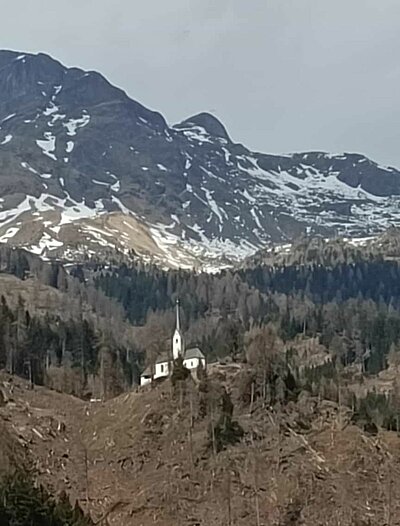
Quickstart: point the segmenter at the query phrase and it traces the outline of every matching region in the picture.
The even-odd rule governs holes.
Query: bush
[[[191,374],[189,370],[184,366],[183,359],[180,355],[175,361],[173,365],[173,371],[171,377],[171,381],[174,388],[179,382],[184,382]]]
[[[381,394],[369,392],[365,398],[358,400],[356,412],[353,417],[354,422],[365,430],[372,433],[376,433],[377,428],[381,427],[390,431],[400,431],[400,411],[393,405],[391,398]]]
[[[77,503],[73,509],[65,493],[59,500],[54,499],[43,487],[36,487],[30,478],[25,474],[20,472],[13,475],[9,475],[0,480],[0,522],[1,526],[90,526],[94,524],[90,519],[85,517]]]
[[[214,449],[217,454],[229,445],[234,445],[238,443],[244,435],[244,431],[238,423],[232,420],[233,408],[233,404],[228,393],[224,390],[222,397],[222,401],[221,414],[218,420],[214,425],[211,421],[208,434],[209,436],[209,447]]]

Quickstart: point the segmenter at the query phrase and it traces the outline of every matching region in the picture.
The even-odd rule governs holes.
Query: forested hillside
[[[244,354],[244,337],[264,324],[274,323],[284,341],[289,341],[299,335],[316,338],[345,364],[361,361],[366,371],[378,372],[386,367],[386,359],[390,349],[398,345],[400,334],[400,269],[398,263],[379,259],[347,263],[343,262],[331,267],[316,265],[304,265],[273,267],[262,266],[234,272],[228,271],[213,275],[174,271],[164,272],[155,267],[134,266],[109,269],[97,268],[93,275],[93,283],[121,303],[132,323],[141,324],[158,319],[162,325],[166,313],[172,309],[177,296],[181,299],[183,317],[190,338],[203,347],[211,358]]]
[[[106,298],[102,293],[72,277],[60,263],[47,263],[26,252],[2,247],[0,251],[0,367],[29,379],[32,383],[46,385],[58,390],[84,397],[108,397],[119,393],[134,384],[138,375],[138,367],[142,360],[141,354],[135,345],[131,326],[124,321],[124,314],[115,302]]]
[[[37,491],[28,483],[6,479],[0,489],[7,505],[0,512],[9,518],[14,501],[9,500],[9,487],[14,488],[56,521],[67,516],[71,524],[90,524],[80,510],[89,511],[92,519],[109,513],[113,524],[130,524],[133,516],[146,526],[154,523],[154,509],[168,526],[178,518],[204,524],[222,524],[228,512],[238,524],[256,523],[258,515],[267,523],[290,526],[293,517],[305,517],[305,524],[354,525],[357,516],[368,518],[364,496],[374,494],[374,516],[382,524],[388,509],[397,510],[397,504],[376,490],[376,465],[380,466],[384,477],[395,470],[386,460],[397,456],[400,427],[400,299],[398,262],[379,258],[346,258],[324,265],[311,260],[304,264],[256,265],[209,274],[181,270],[167,271],[139,261],[130,264],[89,262],[79,265],[44,262],[27,253],[0,249],[0,367],[26,379],[0,375],[0,412],[11,431],[38,461],[36,477],[45,483],[66,487],[72,503],[78,498],[80,508],[73,509],[67,502]],[[194,379],[177,365],[171,378],[143,389],[135,389],[139,373],[170,347],[175,301],[179,296],[186,343],[199,345],[208,359],[207,371],[198,371]],[[319,511],[328,494],[332,515],[325,523]],[[354,484],[354,458],[365,474],[361,483]],[[337,487],[346,485],[346,496],[339,496]],[[91,398],[104,400],[101,404],[87,402]],[[266,499],[275,490],[276,500]]]
[[[187,343],[200,346],[210,362],[219,359],[241,361],[245,358],[249,343],[264,326],[272,325],[288,350],[300,338],[316,341],[326,350],[331,361],[345,367],[356,365],[366,374],[376,374],[386,369],[389,355],[397,352],[400,339],[400,269],[397,262],[376,258],[342,260],[332,265],[317,264],[268,266],[258,265],[211,274],[180,270],[167,271],[143,262],[110,265],[90,263],[65,267],[60,263],[45,263],[28,253],[7,249],[0,250],[0,264],[5,277],[9,273],[17,275],[20,286],[13,285],[11,294],[5,286],[0,309],[0,359],[3,366],[34,381],[83,396],[110,396],[134,385],[141,370],[169,348],[173,322],[174,303],[179,296]],[[38,285],[45,288],[38,294]]]
[[[297,294],[301,293],[315,302],[321,304],[331,301],[341,302],[351,298],[357,298],[370,299],[375,302],[389,304],[393,307],[398,308],[400,304],[400,268],[397,262],[377,260],[348,263],[340,263],[332,267],[312,264],[307,266],[303,265],[276,267],[269,267],[265,266],[244,270],[240,274],[244,281],[261,292],[269,293],[276,292],[287,294]]]

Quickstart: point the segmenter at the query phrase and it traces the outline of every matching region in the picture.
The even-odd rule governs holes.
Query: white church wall
[[[179,329],[176,329],[173,337],[173,341],[172,348],[173,358],[176,360],[183,352],[184,343],[183,342],[183,337]]]
[[[154,377],[157,378],[161,377],[166,376],[169,374],[169,366],[168,362],[163,362],[161,363],[157,363],[155,367],[155,372]]]
[[[199,365],[200,359],[198,358],[193,358],[191,359],[185,359],[184,362],[184,366],[189,369],[196,369]],[[205,362],[204,360],[200,360],[203,362],[203,366],[205,366]]]
[[[185,356],[185,344],[184,337],[181,331],[180,324],[179,302],[177,300],[176,309],[176,326],[172,341],[172,356],[175,361],[180,356]],[[200,357],[196,357],[184,359],[183,364],[187,368],[193,373],[198,367],[200,362],[205,369],[206,366],[206,362],[205,358],[201,358],[202,354],[201,352],[197,353],[192,353],[197,349],[192,349],[190,354],[195,354],[200,355]],[[153,379],[169,376],[172,371],[172,362],[166,361],[155,364]],[[146,375],[146,376],[141,377],[141,386],[151,383],[152,378]]]

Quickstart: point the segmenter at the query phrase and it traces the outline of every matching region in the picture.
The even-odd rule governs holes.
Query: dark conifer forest
[[[93,283],[108,296],[114,298],[123,305],[128,319],[135,324],[143,324],[150,313],[160,314],[173,308],[175,297],[180,297],[187,327],[197,324],[204,325],[203,344],[207,350],[206,339],[217,356],[224,352],[223,341],[230,341],[232,345],[228,352],[233,352],[233,344],[230,335],[234,332],[239,339],[254,326],[270,323],[276,324],[283,339],[290,340],[301,334],[316,337],[345,364],[364,359],[365,370],[375,373],[386,367],[386,358],[392,346],[397,346],[400,336],[400,268],[397,262],[379,260],[342,263],[329,268],[319,265],[271,267],[263,266],[234,272],[226,271],[216,275],[198,274],[181,271],[164,272],[155,267],[127,266],[105,270],[97,269]],[[211,330],[215,325],[204,320],[218,319],[218,330]]]
[[[143,262],[64,266],[60,263],[46,263],[23,251],[2,248],[0,252],[0,267],[2,272],[26,281],[34,279],[48,287],[59,291],[65,299],[78,294],[82,302],[92,310],[92,316],[77,315],[76,309],[67,309],[62,317],[49,310],[44,316],[36,314],[19,297],[12,307],[2,296],[0,306],[0,365],[33,381],[57,387],[59,369],[68,370],[70,376],[61,388],[86,396],[94,396],[94,392],[118,393],[138,382],[140,372],[158,353],[166,350],[173,326],[173,311],[176,298],[180,299],[184,329],[189,343],[201,346],[209,360],[245,360],[248,343],[256,332],[267,325],[273,325],[286,348],[299,337],[317,340],[327,351],[334,362],[344,367],[356,364],[366,374],[376,374],[387,367],[389,354],[398,352],[400,336],[400,269],[398,263],[380,258],[343,262],[331,265],[314,264],[270,266],[262,265],[210,274],[179,270],[165,270]]]

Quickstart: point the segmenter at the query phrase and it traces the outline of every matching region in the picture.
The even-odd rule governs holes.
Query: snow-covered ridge
[[[30,251],[47,259],[53,257],[75,260],[87,255],[97,255],[103,250],[119,251],[128,254],[132,249],[145,260],[156,262],[166,267],[183,268],[191,268],[199,263],[198,246],[185,245],[176,235],[169,231],[169,227],[161,224],[146,224],[124,206],[118,198],[112,198],[119,210],[112,213],[107,213],[101,200],[95,203],[95,208],[89,208],[85,202],[76,202],[69,196],[64,199],[45,193],[38,198],[28,195],[16,207],[0,212],[0,243],[10,243]],[[215,260],[215,252],[202,249],[203,270],[214,271],[221,267],[220,262]],[[70,240],[71,227],[76,240],[71,244]],[[32,241],[32,225],[35,235]]]
[[[231,140],[223,125],[214,116],[204,113],[196,115],[175,126],[168,126],[162,116],[145,108],[108,83],[98,74],[90,74],[76,68],[67,68],[47,57],[46,61],[30,54],[15,54],[6,75],[19,74],[25,68],[22,78],[28,88],[19,109],[12,106],[13,94],[4,90],[0,95],[0,107],[8,108],[0,116],[0,154],[4,160],[0,180],[0,196],[5,199],[0,208],[0,237],[2,242],[21,244],[42,252],[67,253],[75,240],[84,247],[95,246],[112,249],[135,249],[137,253],[161,255],[174,266],[211,260],[239,259],[273,243],[287,243],[303,233],[358,238],[374,235],[400,222],[400,172],[393,168],[383,167],[361,155],[314,152],[295,154],[269,155],[253,152]],[[30,241],[24,228],[30,218],[36,233]],[[138,231],[146,233],[144,246],[137,250]],[[114,219],[117,214],[123,216],[129,226]],[[48,66],[45,76],[42,69]]]

